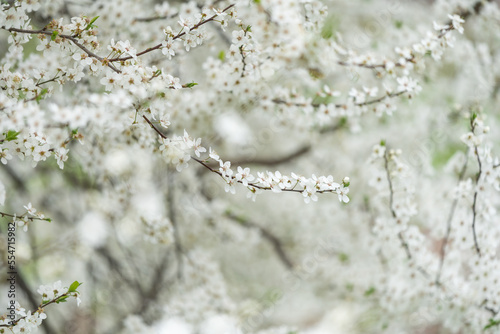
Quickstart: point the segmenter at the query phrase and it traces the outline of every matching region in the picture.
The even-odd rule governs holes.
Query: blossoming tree
[[[500,11],[496,1],[464,0],[419,2],[401,1],[227,0],[197,1],[119,0],[47,1],[2,1],[0,16],[0,203],[4,288],[1,298],[8,309],[0,322],[0,333],[69,333],[479,333],[500,331],[500,278],[498,210],[500,206],[500,162],[495,144],[500,140],[498,106],[500,79]],[[77,303],[61,307],[71,296]]]

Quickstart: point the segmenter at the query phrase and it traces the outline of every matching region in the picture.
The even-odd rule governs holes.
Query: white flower
[[[348,203],[350,200],[347,194],[349,192],[349,188],[348,187],[344,187],[344,185],[341,185],[340,188],[338,188],[336,192],[337,192],[338,196],[340,202]]]
[[[302,193],[304,197],[304,202],[306,203],[310,203],[311,200],[316,201],[318,200],[318,198],[316,194],[316,190],[315,187],[313,187],[307,186]]]
[[[213,10],[217,16],[218,19],[224,19],[224,17],[228,14],[226,13],[221,9],[219,9],[213,8]]]
[[[174,55],[175,57],[175,50],[173,49],[174,45],[174,41],[172,37],[170,36],[169,36],[165,39],[167,40],[162,41],[162,53],[167,56],[167,58],[170,60]]]
[[[31,202],[26,206],[23,207],[27,210],[27,212],[30,214],[34,216],[35,216],[35,214],[37,210],[33,207],[32,206]]]
[[[461,34],[463,34],[464,29],[462,25],[465,21],[458,15],[454,14],[456,15],[448,15],[448,17],[452,20],[452,24],[453,28],[459,32]]]
[[[0,160],[3,164],[7,164],[8,160],[10,160],[12,159],[12,155],[10,154],[9,153],[8,149],[2,149],[0,152]]]
[[[213,150],[210,146],[209,151],[209,157],[214,160],[221,163],[222,162],[219,156],[215,150]]]
[[[193,147],[195,150],[195,155],[198,157],[200,157],[200,153],[206,152],[206,148],[202,146],[201,145],[201,138],[198,138],[197,140],[193,142]]]
[[[231,162],[229,161],[227,161],[223,163],[221,159],[219,162],[220,164],[219,172],[220,171],[223,177],[230,177],[233,175],[233,171],[231,169]]]
[[[249,167],[243,169],[241,166],[238,166],[237,168],[237,172],[235,176],[236,180],[241,182],[243,185],[248,186],[248,183],[253,181],[255,179],[253,175],[251,174],[250,173],[250,168],[247,168]]]

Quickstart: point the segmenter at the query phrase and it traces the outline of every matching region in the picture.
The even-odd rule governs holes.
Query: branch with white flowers
[[[194,140],[185,132],[183,137],[175,136],[169,138],[156,127],[147,117],[143,115],[144,120],[153,128],[160,137],[160,150],[167,161],[176,165],[178,172],[187,167],[187,162],[191,159],[197,162],[212,172],[218,175],[226,182],[225,191],[235,193],[235,184],[239,183],[245,186],[250,191],[249,196],[254,200],[257,194],[263,190],[270,190],[277,193],[282,192],[293,192],[302,193],[305,203],[318,200],[317,194],[326,193],[337,193],[340,202],[348,203],[349,199],[348,194],[350,181],[347,176],[343,179],[341,184],[334,182],[332,175],[316,177],[314,174],[310,179],[292,172],[290,177],[282,174],[278,171],[274,172],[258,172],[256,177],[250,173],[250,169],[238,166],[236,174],[231,168],[231,162],[222,160],[215,151],[209,148],[209,157],[201,159],[200,153],[207,152],[206,148],[201,146],[201,139]],[[210,161],[218,163],[220,167],[216,169],[210,166]],[[193,149],[196,157],[192,156],[188,151]]]
[[[0,324],[0,328],[6,328],[10,330],[14,333],[30,333],[42,325],[43,320],[47,318],[47,316],[44,312],[44,308],[52,304],[57,304],[68,301],[66,300],[71,297],[76,299],[78,307],[81,303],[80,296],[80,292],[76,290],[82,283],[76,281],[71,284],[70,287],[62,287],[61,281],[58,281],[53,284],[39,287],[37,291],[42,297],[42,301],[36,311],[26,311],[17,301],[11,304],[13,312],[11,312],[9,316],[5,315],[1,317]],[[14,316],[18,316],[18,318],[12,319],[10,315]],[[0,329],[0,333],[4,331]]]

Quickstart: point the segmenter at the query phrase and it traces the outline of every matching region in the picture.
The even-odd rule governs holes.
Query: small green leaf
[[[250,32],[251,32],[251,25],[248,25],[245,30],[245,31]]]
[[[93,18],[89,23],[85,29],[86,30],[88,30],[94,27],[93,23],[100,17],[98,16],[97,16]]]
[[[396,20],[395,22],[395,26],[398,30],[399,29],[403,26],[403,21],[399,20]]]
[[[17,137],[20,133],[13,130],[10,130],[5,134],[6,136],[5,140],[8,141],[16,140],[18,139]]]
[[[38,95],[36,97],[36,101],[39,102],[48,91],[48,90],[49,89],[45,88],[43,89],[42,89]]]
[[[364,296],[366,296],[366,297],[371,295],[375,293],[376,291],[375,287],[370,287],[369,289],[364,292]]]
[[[199,85],[197,83],[193,82],[191,83],[189,83],[185,85],[185,87],[190,88],[195,87],[193,86]]]
[[[77,282],[79,281],[74,281],[70,286],[68,290],[68,292],[76,292],[77,288],[83,283]]]
[[[259,4],[261,3],[261,0],[253,0],[254,3]]]
[[[495,320],[491,318],[489,320],[489,324],[484,327],[484,330],[500,325],[500,318],[499,320]]]
[[[59,33],[57,30],[55,30],[52,32],[51,39],[53,42],[57,37]]]
[[[221,61],[224,61],[225,57],[225,53],[224,51],[220,51],[218,57]]]
[[[55,301],[58,304],[62,302],[67,302],[68,295],[63,295],[65,296],[62,296]]]
[[[381,140],[380,142],[380,146],[385,146],[386,144],[385,140]]]
[[[348,255],[344,253],[340,253],[339,256],[339,260],[343,263],[344,263],[348,262],[349,258],[349,256]]]

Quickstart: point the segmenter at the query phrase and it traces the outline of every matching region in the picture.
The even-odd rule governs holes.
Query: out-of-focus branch
[[[287,269],[292,270],[294,267],[294,265],[285,251],[281,241],[273,234],[265,228],[245,218],[238,216],[231,212],[226,212],[225,216],[231,219],[248,228],[254,228],[258,230],[263,238],[270,244],[280,260],[284,265]]]

